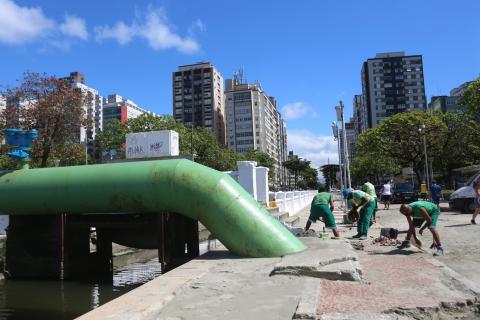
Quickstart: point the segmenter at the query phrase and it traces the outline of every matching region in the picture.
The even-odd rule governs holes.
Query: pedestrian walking
[[[389,210],[390,203],[391,199],[391,186],[390,181],[386,181],[382,187],[381,192],[381,199],[383,202],[384,206],[384,210]]]
[[[415,226],[419,226],[423,225],[420,229],[419,233],[422,234],[424,229],[428,227],[432,234],[436,248],[433,256],[439,256],[444,255],[444,250],[442,246],[438,232],[436,229],[439,215],[439,209],[434,203],[427,201],[418,201],[407,204],[402,204],[400,208],[400,213],[404,215],[407,219],[409,226],[406,238],[400,247],[401,248],[410,248],[410,242],[412,235],[416,240],[415,230]]]
[[[314,197],[311,203],[310,215],[305,227],[305,231],[309,230],[310,226],[318,220],[322,220],[327,228],[331,229],[335,237],[340,237],[336,224],[335,219],[332,212],[334,211],[333,197],[332,193],[325,192],[325,188],[321,187],[318,194],[314,196]]]
[[[359,214],[360,216],[357,225],[357,234],[352,238],[358,238],[361,240],[367,240],[368,231],[372,217],[375,207],[375,199],[366,193],[360,190],[354,190],[349,193],[347,198],[350,205],[352,205],[352,209],[349,211],[356,213],[360,208]]]
[[[475,220],[477,215],[480,214],[480,174],[478,174],[473,183],[474,190],[475,192],[475,196],[474,200],[475,204],[475,210],[472,216],[471,221],[472,224],[476,224],[476,222]]]
[[[432,202],[436,204],[439,210],[440,210],[440,208],[439,204],[442,197],[442,190],[441,186],[437,184],[435,179],[430,187],[430,190]]]
[[[361,190],[366,193],[370,196],[375,200],[375,205],[374,210],[372,216],[372,220],[370,220],[374,223],[376,223],[376,214],[378,207],[378,199],[376,193],[375,188],[373,184],[367,181],[362,185]]]

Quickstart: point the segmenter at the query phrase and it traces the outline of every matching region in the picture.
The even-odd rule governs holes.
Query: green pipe
[[[281,256],[303,250],[305,246],[251,197],[241,186],[228,175],[188,160],[171,160],[132,162],[96,165],[52,168],[28,169],[0,173],[0,212],[7,214],[53,214],[114,213],[137,212],[143,213],[176,212],[199,221],[232,252],[238,255],[252,257],[268,257]]]

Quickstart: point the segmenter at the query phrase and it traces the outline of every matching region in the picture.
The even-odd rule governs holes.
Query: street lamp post
[[[425,124],[422,124],[419,129],[419,131],[423,136],[424,155],[425,165],[425,174],[426,176],[427,192],[430,188],[430,182],[429,171],[427,154],[426,139],[426,128]]]
[[[349,187],[347,188],[351,188],[350,168],[349,167],[348,145],[345,126],[344,115],[343,111],[344,109],[343,101],[340,101],[338,106],[335,107],[337,115],[337,121],[340,121],[342,124],[343,148],[344,150],[345,178],[345,184]]]
[[[342,164],[341,160],[340,147],[339,130],[337,125],[336,122],[332,122],[332,128],[334,139],[336,142],[337,140],[338,152],[339,160],[340,180],[340,190],[343,190],[344,187],[343,178]]]

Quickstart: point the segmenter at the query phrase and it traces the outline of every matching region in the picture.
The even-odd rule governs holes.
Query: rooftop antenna
[[[243,67],[240,67],[238,71],[235,71],[233,77],[234,75],[234,83],[237,85],[244,84],[246,83],[246,79],[244,79],[244,72]]]

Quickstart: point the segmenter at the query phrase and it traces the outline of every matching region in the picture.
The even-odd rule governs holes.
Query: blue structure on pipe
[[[25,130],[17,128],[10,128],[4,130],[5,138],[7,144],[17,148],[7,153],[8,155],[14,159],[21,160],[25,160],[29,158],[30,145],[34,142],[32,141],[38,137],[38,130]]]

